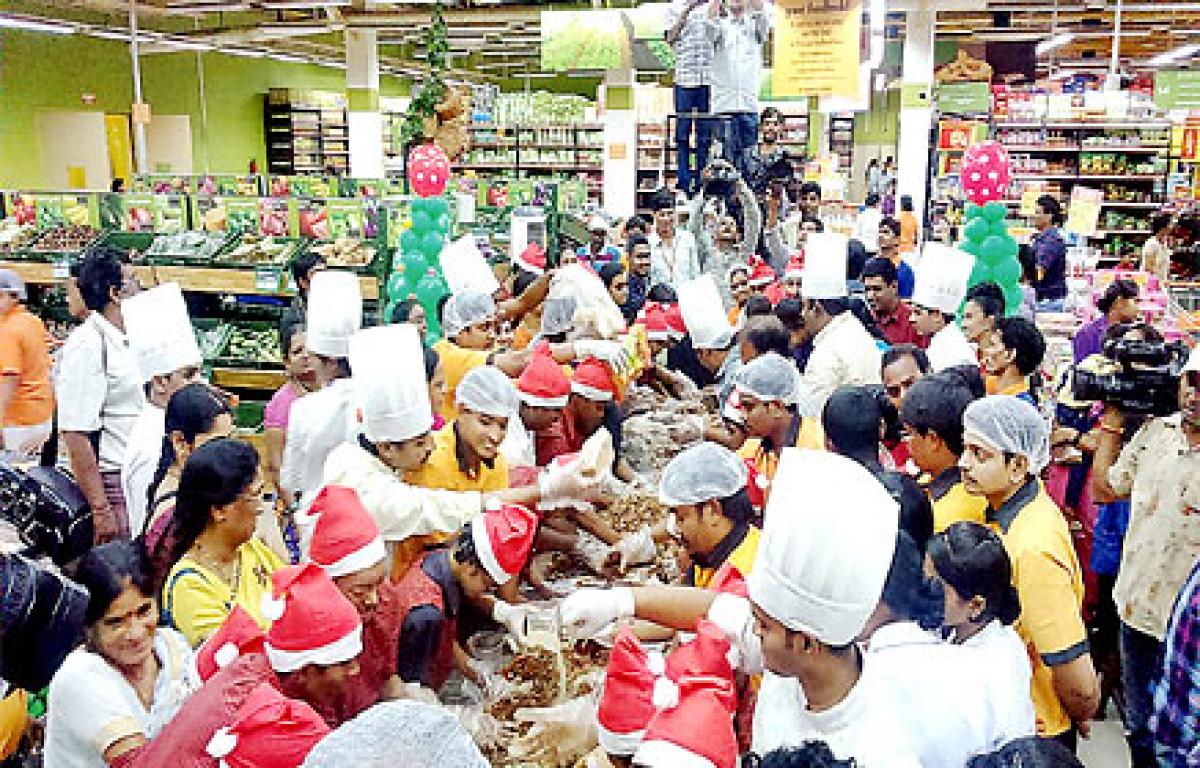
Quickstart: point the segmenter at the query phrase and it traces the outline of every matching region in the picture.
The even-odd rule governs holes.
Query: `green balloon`
[[[1021,267],[1019,261],[1015,258],[1010,257],[1002,260],[997,264],[992,267],[992,272],[993,280],[1003,288],[1013,285],[1018,285],[1021,274]]]
[[[428,213],[423,210],[414,210],[412,217],[412,229],[422,236],[427,232],[433,228],[434,224],[432,217]]]
[[[1006,256],[1015,259],[1018,257],[1019,251],[1019,245],[1013,237],[1007,235],[1002,238],[1004,245]]]
[[[400,242],[402,253],[415,253],[420,251],[421,238],[421,234],[415,230],[410,228],[404,231],[400,238]]]
[[[991,226],[987,220],[982,217],[978,217],[969,221],[964,228],[964,233],[968,241],[977,242],[981,242],[991,234]]]
[[[992,274],[991,269],[988,265],[977,259],[971,272],[969,277],[968,286],[973,286],[992,279]]]
[[[430,270],[419,280],[416,290],[417,299],[424,307],[436,309],[437,302],[446,293],[443,281],[434,270]]]
[[[406,284],[411,280],[414,284],[424,272],[426,265],[425,258],[423,253],[419,248],[412,251],[405,251],[401,257],[400,264],[402,268],[401,273]]]
[[[422,236],[421,245],[421,250],[424,255],[427,262],[431,264],[437,262],[444,245],[444,237],[439,233],[432,231],[428,231]]]
[[[972,203],[968,203],[964,212],[966,220],[972,220],[984,216],[983,207]]]
[[[1002,237],[1008,236],[1008,225],[1006,219],[1001,219],[990,223],[990,234]]]
[[[429,199],[425,198],[416,198],[411,203],[411,212],[414,217],[417,212],[421,212],[427,215],[432,215],[428,205]]]
[[[957,248],[962,251],[977,257],[979,256],[979,241],[966,240],[957,245]]]
[[[1001,221],[1007,217],[1007,206],[999,202],[993,201],[986,204],[983,209],[987,219],[992,222]]]
[[[386,286],[386,294],[391,300],[396,301],[403,290],[404,282],[404,274],[401,272],[393,272],[388,278]],[[389,312],[387,316],[391,316]]]
[[[1005,300],[1006,313],[1011,316],[1019,313],[1024,301],[1024,294],[1019,284],[1011,284],[1003,288]]]
[[[425,205],[425,210],[432,218],[436,219],[447,215],[449,211],[449,207],[445,198],[441,197],[428,198],[422,201]]]
[[[990,267],[995,265],[1004,260],[1008,253],[1007,247],[1003,238],[1001,238],[990,234],[979,246],[979,258]]]

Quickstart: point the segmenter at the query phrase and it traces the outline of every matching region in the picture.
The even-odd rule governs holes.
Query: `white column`
[[[134,103],[139,105],[143,103],[143,97],[140,64],[139,38],[136,0],[130,0],[129,5],[130,47],[134,96]],[[134,118],[133,124],[136,166],[136,171],[141,174],[149,173],[145,125],[144,121]],[[133,184],[128,184],[126,188],[131,188]]]
[[[899,121],[897,161],[897,195],[909,195],[913,198],[915,214],[923,221],[932,121],[935,19],[936,14],[932,0],[920,0],[914,9],[908,10],[906,18],[906,30],[903,53],[902,100]]]
[[[636,78],[633,70],[612,70],[607,73],[604,85],[604,113],[602,207],[609,215],[623,217],[631,216],[635,213],[637,176],[636,171],[637,144],[636,101]]]
[[[352,178],[381,178],[385,176],[382,125],[379,101],[379,72],[377,34],[376,30],[346,30],[345,35],[346,47],[349,156],[349,173]]]

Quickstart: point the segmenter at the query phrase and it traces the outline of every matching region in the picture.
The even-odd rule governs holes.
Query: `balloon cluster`
[[[424,308],[428,328],[427,341],[434,341],[441,336],[437,310],[439,302],[450,291],[442,273],[440,258],[450,227],[450,211],[446,198],[439,196],[444,192],[448,178],[448,166],[440,149],[433,145],[424,145],[415,149],[410,157],[409,176],[414,190],[421,196],[412,201],[410,226],[400,236],[400,256],[393,261],[393,270],[386,283],[385,319],[389,321],[396,306],[406,300],[414,300]],[[437,183],[431,183],[432,176],[437,173]]]
[[[1020,308],[1023,298],[1020,286],[1021,266],[1018,257],[1018,244],[1007,230],[1007,207],[1002,203],[992,201],[981,206],[973,204],[966,206],[964,231],[965,241],[958,245],[959,249],[975,256],[976,260],[968,281],[969,286],[988,281],[996,283],[1003,290],[1007,312],[1012,315]]]

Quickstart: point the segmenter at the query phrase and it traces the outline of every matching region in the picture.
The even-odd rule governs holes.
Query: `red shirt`
[[[890,315],[876,315],[876,321],[885,338],[890,345],[909,344],[914,344],[923,349],[927,346],[928,340],[918,334],[910,318],[911,309],[905,302],[900,302]]]

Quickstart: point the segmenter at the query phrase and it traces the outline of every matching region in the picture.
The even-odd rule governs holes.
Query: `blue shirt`
[[[1067,293],[1066,286],[1066,245],[1058,228],[1051,227],[1033,237],[1032,244],[1036,264],[1041,269],[1041,278],[1035,282],[1036,297],[1038,301],[1056,300],[1065,299]]]

